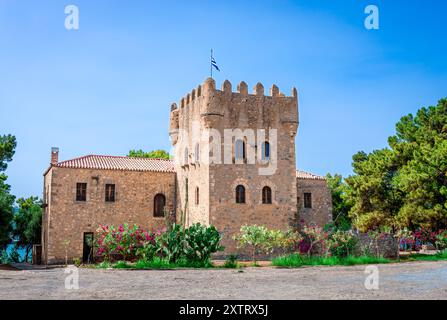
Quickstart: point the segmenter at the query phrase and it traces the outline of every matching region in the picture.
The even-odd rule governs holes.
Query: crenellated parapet
[[[202,121],[205,127],[258,127],[276,127],[280,125],[286,126],[295,135],[298,124],[298,94],[296,88],[292,88],[291,95],[287,97],[274,83],[270,88],[266,94],[263,84],[258,82],[249,93],[247,82],[241,81],[237,86],[234,92],[231,82],[226,79],[218,90],[214,79],[208,78],[200,85],[180,99],[179,106],[171,107],[171,131],[180,128],[185,127],[191,119],[198,119]]]

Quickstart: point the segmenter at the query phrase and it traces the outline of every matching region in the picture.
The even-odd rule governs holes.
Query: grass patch
[[[139,270],[158,269],[165,269],[188,268],[213,268],[214,266],[209,262],[202,263],[198,262],[181,261],[177,263],[171,263],[164,259],[158,258],[160,257],[155,257],[152,261],[140,260],[134,263],[123,261],[119,261],[115,263],[104,261],[95,266],[96,268],[103,269],[111,268],[118,269],[135,269]]]
[[[237,261],[237,256],[235,255],[231,255],[229,256],[228,256],[224,263],[223,268],[238,268],[240,267]]]
[[[169,263],[168,261],[155,257],[154,259],[150,261],[142,260],[138,260],[135,265],[135,268],[138,269],[142,270],[147,269],[173,269],[177,267],[177,265]]]
[[[112,263],[111,263],[107,261],[103,261],[95,266],[97,267],[95,268],[100,269],[105,269],[110,268],[112,267]]]
[[[119,261],[112,266],[115,269],[128,269],[133,267],[127,263],[129,262],[123,261]]]
[[[432,261],[447,260],[447,250],[444,251],[433,255],[425,254],[414,254],[407,256],[400,257],[401,262],[402,261]]]
[[[287,267],[315,266],[334,266],[339,265],[346,266],[366,264],[389,263],[393,261],[382,257],[362,256],[354,257],[356,256],[341,257],[318,257],[310,256],[312,257],[303,256],[296,254],[292,254],[285,256],[279,257],[272,260],[272,265],[276,266]]]

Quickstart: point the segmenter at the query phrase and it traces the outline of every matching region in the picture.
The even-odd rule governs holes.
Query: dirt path
[[[447,299],[447,261],[440,262],[419,262],[379,265],[379,290],[365,290],[365,266],[343,267],[308,267],[297,269],[283,269],[266,267],[260,268],[244,268],[242,273],[234,269],[142,271],[79,269],[79,290],[65,290],[65,279],[69,275],[62,269],[12,271],[0,270],[0,299],[202,299],[410,299]]]

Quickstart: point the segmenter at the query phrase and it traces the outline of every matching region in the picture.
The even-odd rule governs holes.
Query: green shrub
[[[184,231],[186,248],[185,251],[186,261],[193,263],[206,264],[210,260],[212,253],[225,249],[220,245],[221,236],[214,226],[207,227],[198,223],[191,226]]]
[[[186,253],[186,249],[185,230],[181,225],[174,223],[169,229],[160,236],[156,238],[157,251],[162,257],[166,258],[169,263],[174,263],[184,257]]]
[[[436,235],[435,244],[436,248],[439,250],[443,250],[447,249],[447,230],[445,230]]]
[[[308,225],[310,226],[305,225],[301,232],[303,236],[303,241],[308,244],[306,252],[309,258],[313,252],[313,250],[318,244],[321,248],[320,249],[321,253],[326,253],[327,249],[327,242],[330,232],[326,231],[322,228],[318,226],[314,225]]]
[[[76,267],[80,267],[82,263],[80,258],[75,258],[74,257],[73,262]]]
[[[358,241],[358,239],[351,231],[347,231],[337,230],[329,236],[328,245],[330,251],[333,256],[341,257],[345,257],[351,255]]]
[[[136,253],[137,257],[146,261],[150,261],[154,259],[157,253],[158,249],[158,247],[154,236],[151,236],[151,237],[148,241],[144,242],[141,246],[137,248]]]
[[[189,266],[209,267],[212,254],[224,248],[220,245],[221,236],[214,226],[204,226],[198,223],[193,225],[185,229],[181,224],[172,223],[165,230],[155,233],[144,230],[136,225],[130,227],[126,224],[122,224],[118,228],[106,225],[100,226],[97,230],[97,238],[96,242],[97,250],[96,254],[103,257],[104,261],[112,261],[113,258],[118,258],[124,261],[134,261],[138,259],[147,262],[159,262],[162,260],[170,264]],[[124,266],[123,262],[117,264],[117,267]]]
[[[250,248],[251,250],[252,261],[256,264],[256,255],[261,252],[267,254],[272,253],[275,248],[281,248],[286,249],[302,240],[300,234],[289,230],[289,231],[284,232],[280,230],[268,230],[265,226],[249,225],[245,225],[240,228],[240,233],[233,238],[238,242],[238,248]]]
[[[191,226],[185,229],[180,225],[174,223],[168,230],[159,237],[157,237],[157,250],[163,258],[165,258],[171,263],[181,263],[185,265],[198,265],[203,266],[208,265],[212,254],[216,252],[224,249],[220,244],[221,239],[220,235],[214,226],[204,226],[198,223]]]
[[[6,264],[10,263],[9,255],[8,255],[6,250],[2,250],[0,253],[0,264]]]

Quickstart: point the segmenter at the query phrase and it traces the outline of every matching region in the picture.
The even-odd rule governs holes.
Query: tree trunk
[[[257,247],[253,246],[252,254],[252,258],[253,264],[256,264],[256,260],[255,258],[256,252],[256,248]]]
[[[29,254],[31,249],[32,249],[32,246],[31,245],[27,245],[26,248],[26,250],[23,262],[26,263],[27,263]]]

